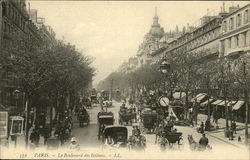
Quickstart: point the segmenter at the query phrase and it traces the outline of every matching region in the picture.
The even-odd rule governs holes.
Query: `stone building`
[[[235,7],[230,9],[231,12],[223,19],[221,31],[220,44],[220,56],[223,57],[233,58],[233,59],[238,57],[242,54],[245,54],[250,53],[250,4],[247,5],[241,8],[237,7],[235,11]]]
[[[35,12],[31,18],[29,15],[31,10],[26,8],[26,0],[0,0],[0,57],[3,58],[3,53],[7,57],[11,57],[14,55],[6,48],[12,48],[13,42],[19,39],[23,39],[28,40],[34,42],[38,42],[37,44],[43,40],[47,41],[51,44],[56,42],[55,38],[55,34],[51,28],[51,27],[41,24],[42,27],[39,29],[36,23],[37,19],[37,12]],[[0,59],[0,104],[9,107],[17,107],[22,109],[24,106],[24,95],[20,89],[19,81],[15,75],[4,65],[4,59]],[[18,95],[14,94],[18,91]]]
[[[161,45],[160,40],[164,35],[164,30],[160,25],[158,21],[159,21],[159,17],[157,15],[157,9],[153,18],[153,23],[151,26],[151,27],[150,31],[146,34],[142,43],[139,47],[137,54],[137,56],[139,60],[139,66],[143,65],[144,64],[150,63],[151,59],[151,54],[155,51],[159,49]]]
[[[0,56],[3,56],[3,49],[7,47],[10,47],[12,41],[16,39],[16,37],[21,37],[25,36],[28,30],[28,27],[27,22],[29,21],[29,17],[26,9],[26,5],[25,0],[1,0],[0,2],[1,10],[0,33],[0,40],[1,38],[0,45]],[[0,103],[6,106],[16,106],[21,103],[20,99],[19,102],[14,95],[14,91],[18,89],[18,82],[15,76],[12,72],[7,70],[5,65],[3,65],[4,61],[1,61],[0,64],[5,72],[0,72]],[[6,56],[11,56],[11,53],[7,53],[8,55]]]

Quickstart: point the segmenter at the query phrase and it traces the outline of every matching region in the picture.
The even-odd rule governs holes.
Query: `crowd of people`
[[[43,137],[44,141],[44,145],[46,145],[49,138],[55,137],[60,142],[62,146],[70,137],[73,124],[72,117],[69,111],[70,110],[65,110],[62,114],[63,118],[60,118],[60,122],[59,120],[55,125],[54,135],[52,132],[52,126],[50,125],[46,125],[46,118],[44,113],[40,114],[37,118],[33,129],[29,137],[31,143],[31,148],[34,148],[39,147],[40,138]]]

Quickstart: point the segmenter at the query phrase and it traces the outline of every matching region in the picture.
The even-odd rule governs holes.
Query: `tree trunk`
[[[29,117],[30,113],[29,115],[30,111],[30,94],[28,93],[26,93],[26,101],[25,108],[26,112],[25,127],[25,147],[28,148],[29,133],[30,126],[29,125]]]
[[[186,100],[185,105],[185,119],[187,119],[188,109],[188,90],[186,90],[186,93],[185,102]]]

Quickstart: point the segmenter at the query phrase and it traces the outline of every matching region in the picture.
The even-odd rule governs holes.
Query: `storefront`
[[[233,115],[235,120],[239,122],[244,122],[245,120],[245,106],[244,108],[245,101],[239,100],[237,103],[232,106]]]

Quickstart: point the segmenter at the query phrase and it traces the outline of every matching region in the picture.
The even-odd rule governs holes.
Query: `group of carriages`
[[[144,149],[146,146],[146,138],[143,136],[139,134],[135,135],[134,133],[133,135],[129,137],[128,134],[128,130],[126,126],[120,125],[114,125],[114,120],[115,122],[114,115],[112,112],[99,112],[97,116],[98,120],[99,129],[98,134],[98,139],[102,141],[104,145],[104,146],[109,147],[116,148],[120,148],[139,149],[137,148]]]

